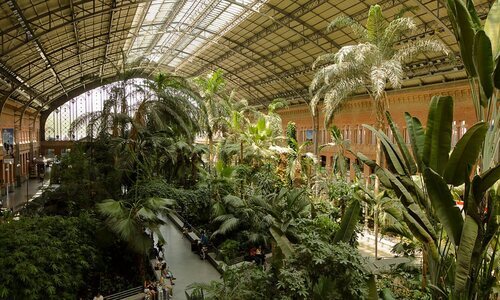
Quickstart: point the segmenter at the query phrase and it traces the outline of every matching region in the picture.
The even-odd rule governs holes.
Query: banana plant
[[[455,36],[460,47],[460,54],[468,76],[473,104],[475,109],[477,121],[484,121],[491,125],[486,134],[486,139],[479,162],[481,169],[486,170],[498,163],[498,151],[500,136],[498,105],[498,98],[500,87],[500,17],[500,0],[494,0],[483,26],[476,11],[472,0],[447,0],[448,13]]]
[[[484,122],[479,122],[469,129],[450,153],[453,115],[453,99],[448,96],[437,96],[432,98],[425,130],[419,120],[407,113],[405,117],[412,147],[409,150],[401,134],[389,113],[385,114],[395,138],[395,143],[383,132],[369,126],[364,126],[375,133],[381,140],[388,167],[382,167],[362,154],[356,153],[360,160],[374,169],[384,187],[394,191],[405,208],[402,212],[404,221],[412,233],[423,245],[424,254],[428,260],[431,285],[440,296],[455,299],[472,299],[490,293],[492,286],[492,270],[498,245],[499,231],[498,210],[500,169],[498,164],[479,174],[473,174],[474,166],[478,163],[489,126]],[[464,185],[462,197],[464,201],[463,211],[456,205],[451,188]],[[412,178],[416,175],[422,180],[418,185]]]

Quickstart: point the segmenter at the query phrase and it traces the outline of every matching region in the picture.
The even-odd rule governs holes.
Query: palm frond
[[[402,18],[397,18],[390,22],[384,32],[383,38],[384,46],[392,48],[394,43],[400,40],[403,35],[413,32],[416,28],[416,25],[412,18],[406,17],[400,17]]]
[[[387,25],[387,21],[382,14],[381,7],[378,5],[374,5],[370,7],[370,8],[366,25],[367,35],[367,40],[371,43],[377,45],[381,40],[383,36],[385,29]]]
[[[331,32],[335,28],[341,28],[347,26],[349,26],[357,38],[362,39],[366,37],[366,29],[359,23],[353,19],[347,16],[343,15],[336,18],[331,22],[327,28],[327,32]]]
[[[224,201],[226,204],[236,208],[240,208],[244,206],[244,201],[240,198],[236,196],[232,195],[227,195],[224,197]]]
[[[372,93],[374,96],[375,100],[379,100],[382,96],[382,95],[385,90],[387,75],[386,69],[382,66],[373,66],[371,69],[370,75],[371,81],[371,89]]]
[[[151,197],[147,199],[146,200],[144,204],[144,205],[149,208],[155,210],[161,210],[166,208],[166,207],[174,205],[177,202],[173,199],[157,197]]]
[[[105,216],[117,218],[122,216],[125,215],[125,211],[123,202],[114,200],[112,199],[106,199],[101,202],[97,204],[96,205],[97,208],[99,212],[100,213]]]
[[[240,219],[236,218],[229,218],[225,220],[213,234],[213,236],[220,234],[224,235],[234,230],[238,227],[240,223]]]
[[[319,66],[327,63],[331,63],[335,61],[336,55],[336,53],[329,53],[321,55],[313,62],[312,67],[313,70],[317,68]]]
[[[382,64],[382,68],[384,68],[386,76],[387,79],[393,88],[397,89],[401,87],[402,79],[404,75],[404,72],[403,67],[400,61],[396,60],[387,60],[389,61],[384,61]]]
[[[448,55],[450,52],[449,48],[445,44],[440,41],[429,39],[422,39],[424,40],[419,40],[406,44],[396,51],[392,58],[393,59],[398,61],[402,63],[411,61],[415,59],[419,55],[425,52],[440,52]]]
[[[334,115],[341,107],[343,100],[363,86],[363,80],[360,78],[346,78],[338,81],[326,94],[324,99],[325,107],[325,124],[329,124],[331,121]]]
[[[153,220],[157,218],[157,216],[155,212],[150,209],[149,209],[145,207],[141,207],[137,212],[137,215],[143,219],[146,220]]]

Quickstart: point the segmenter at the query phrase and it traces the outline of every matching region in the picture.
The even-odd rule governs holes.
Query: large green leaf
[[[335,235],[334,239],[334,243],[341,242],[339,241],[347,242],[350,240],[354,232],[356,225],[359,221],[360,205],[359,201],[354,200],[350,205],[343,216],[341,221],[340,228]]]
[[[474,219],[470,216],[466,216],[457,253],[457,262],[455,276],[455,292],[459,295],[466,290],[467,283],[469,278],[471,265],[471,261],[474,247],[478,234],[478,225]]]
[[[379,166],[376,163],[376,162],[370,159],[362,153],[359,152],[354,155],[357,157],[365,164],[370,167],[373,168],[374,172],[379,179],[380,181],[385,187],[390,188],[392,186],[390,181],[386,175],[385,171]],[[355,153],[351,152],[352,153],[354,154]]]
[[[423,173],[423,166],[422,159],[425,140],[425,133],[422,125],[418,118],[413,117],[409,114],[405,112],[405,118],[411,143],[413,156],[417,164],[419,170]]]
[[[403,157],[406,164],[407,168],[410,172],[412,175],[416,173],[417,169],[415,162],[411,156],[404,140],[399,130],[393,120],[389,112],[387,110],[386,115],[388,122],[396,141],[400,151]]]
[[[480,176],[481,178],[477,192],[481,194],[485,192],[499,180],[500,180],[500,164],[487,171]]]
[[[456,22],[457,20],[458,38],[460,49],[461,57],[468,74],[471,77],[475,77],[476,73],[473,62],[473,53],[474,35],[475,35],[473,22],[468,10],[465,5],[462,1],[458,0],[459,1],[454,1],[456,10],[456,14],[455,18]]]
[[[475,164],[482,146],[488,127],[486,123],[482,122],[476,124],[467,131],[463,137],[459,140],[454,149],[446,166],[443,176],[447,183],[457,186],[463,184],[465,181],[470,175],[471,166]]]
[[[500,1],[496,0],[491,7],[484,25],[484,30],[488,36],[491,42],[493,57],[495,59],[499,57],[500,53]]]
[[[483,93],[485,97],[481,97],[481,106],[487,106],[488,104],[487,98],[488,99],[492,96],[493,92],[493,80],[492,75],[495,67],[493,58],[492,53],[492,46],[490,40],[486,34],[484,30],[479,30],[475,35],[474,39],[473,56],[473,60],[474,64],[479,80]]]
[[[425,165],[442,175],[446,166],[451,146],[451,140],[453,116],[453,99],[449,96],[434,96],[431,101],[429,110],[423,155],[423,161]]]
[[[482,249],[486,249],[489,243],[498,231],[500,219],[500,188],[495,189],[497,190],[492,189],[489,191],[488,204],[488,212],[486,217],[487,223],[486,229],[484,235]]]
[[[456,19],[457,11],[455,3],[455,0],[447,0],[446,3],[448,15],[448,17],[453,28],[453,30],[456,40],[459,40],[459,32],[457,23]]]
[[[475,8],[474,1],[472,0],[466,0],[466,6],[472,22],[473,28],[477,30],[481,28],[481,21],[479,17]]]
[[[486,226],[486,230],[484,234],[483,243],[483,249],[486,249],[488,245],[498,231],[498,229],[500,226],[500,188],[495,189],[497,190],[492,189],[489,191],[488,206],[488,213],[486,218],[487,220]]]
[[[494,86],[498,89],[500,89],[500,58],[497,58],[497,61],[493,76],[493,78]]]
[[[398,174],[402,175],[409,174],[408,170],[406,169],[404,164],[404,160],[397,152],[395,147],[387,136],[383,132],[377,130],[371,126],[363,124],[363,126],[374,133],[380,140],[384,147],[384,150],[390,160],[389,162]]]
[[[293,255],[294,251],[292,244],[286,236],[282,233],[280,229],[275,226],[273,226],[269,228],[270,232],[284,256],[286,257],[284,258],[288,258]]]
[[[431,202],[439,221],[443,226],[453,243],[458,246],[460,242],[461,231],[463,226],[463,219],[459,208],[457,207],[452,195],[449,190],[447,185],[444,179],[431,169],[427,168],[424,172],[424,179]]]

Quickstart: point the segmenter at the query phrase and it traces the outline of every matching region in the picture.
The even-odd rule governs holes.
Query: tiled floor
[[[176,278],[175,285],[173,290],[174,300],[186,299],[185,294],[185,290],[188,285],[197,282],[203,282],[207,283],[213,280],[219,279],[220,275],[216,269],[207,261],[201,260],[198,255],[191,252],[189,242],[173,224],[166,218],[167,224],[161,227],[161,231],[167,243],[164,247],[165,251],[165,256],[170,269]]]
[[[39,190],[42,186],[42,182],[38,179],[30,179],[29,182],[23,182],[20,187],[14,187],[10,188],[10,192],[8,196],[1,196],[0,200],[2,203],[1,207],[12,208],[16,211],[26,204],[27,199],[31,199]],[[48,181],[44,182],[44,186],[48,186]]]

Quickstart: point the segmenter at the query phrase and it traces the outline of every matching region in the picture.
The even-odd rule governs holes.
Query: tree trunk
[[[374,103],[376,108],[376,130],[383,130],[384,128],[385,99],[377,98],[379,99],[374,99]],[[378,224],[378,209],[376,204],[374,207],[374,233],[375,239],[374,250],[375,259],[379,258],[378,257],[378,229],[379,231]],[[382,148],[381,141],[377,136],[376,151],[376,164],[381,166],[382,160]],[[378,176],[375,177],[374,194],[376,200],[379,192],[380,184],[380,180]]]
[[[318,197],[319,193],[319,168],[320,164],[319,155],[319,139],[318,135],[319,129],[319,118],[318,113],[317,111],[313,113],[313,147],[314,155],[317,159],[318,163],[315,164],[315,180],[314,186],[315,196]]]
[[[212,155],[213,140],[211,135],[208,135],[208,171],[210,175],[211,173]]]

